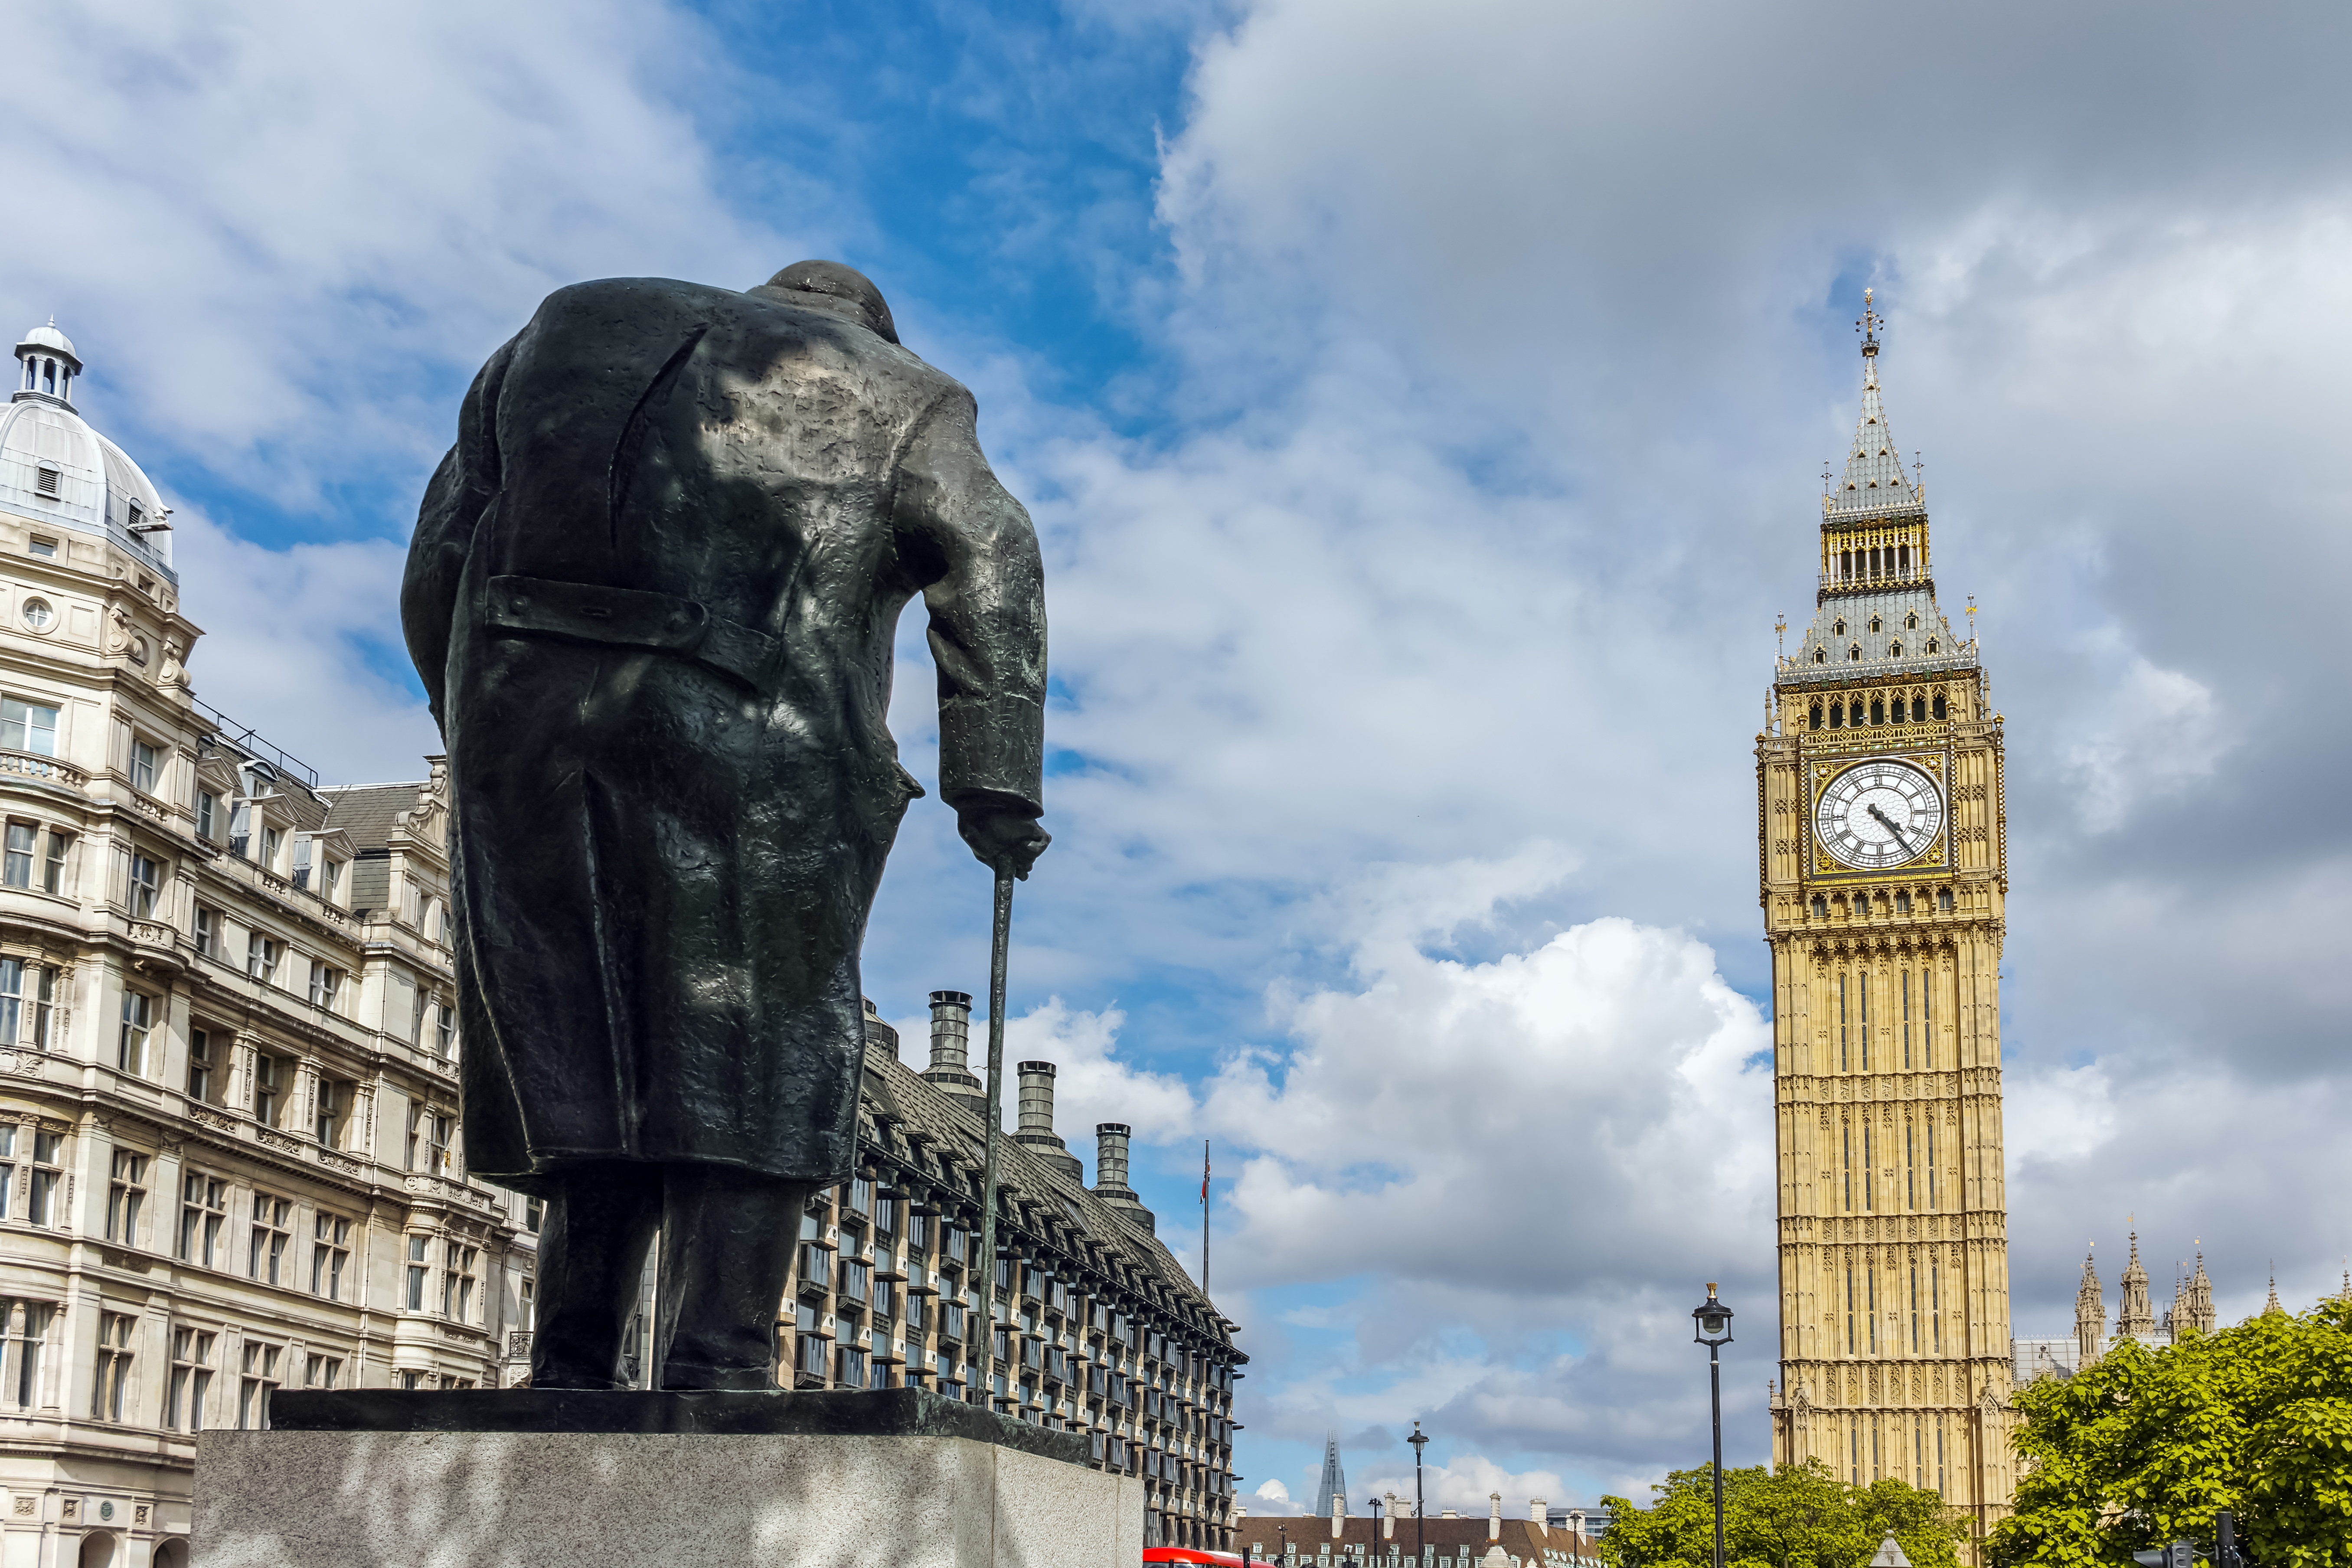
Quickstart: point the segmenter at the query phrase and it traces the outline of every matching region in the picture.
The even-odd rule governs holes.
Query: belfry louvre
[[[984,1090],[967,1065],[970,996],[945,990],[932,994],[929,1067],[919,1074],[898,1060],[897,1033],[868,1006],[866,1067],[860,1106],[860,1168],[854,1182],[813,1199],[788,1295],[789,1321],[780,1325],[780,1361],[798,1388],[928,1386],[1050,1427],[1087,1433],[1096,1466],[1140,1477],[1147,1489],[1146,1543],[1219,1549],[1233,1541],[1233,1394],[1246,1357],[1233,1345],[1234,1329],[1154,1235],[1154,1217],[1127,1184],[1128,1127],[1099,1124],[1096,1186],[1052,1128],[1054,1065],[1019,1064],[1019,1130],[1000,1142],[996,1319],[992,1331],[977,1311]],[[995,1334],[992,1387],[977,1385],[983,1331]]]

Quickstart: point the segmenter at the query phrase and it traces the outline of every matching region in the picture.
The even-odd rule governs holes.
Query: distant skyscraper
[[[1327,1519],[1332,1515],[1336,1500],[1340,1512],[1347,1512],[1345,1479],[1335,1436],[1327,1435],[1326,1454],[1318,1489],[1316,1513]]]

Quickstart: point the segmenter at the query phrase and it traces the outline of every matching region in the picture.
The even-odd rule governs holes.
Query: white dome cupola
[[[117,445],[89,426],[68,398],[84,367],[70,341],[52,321],[26,333],[15,351],[20,363],[19,386],[0,412],[0,510],[37,526],[36,553],[58,552],[61,543],[57,529],[101,537],[173,584],[169,512],[150,479]]]
[[[14,350],[21,364],[16,398],[48,397],[70,405],[71,384],[83,367],[69,339],[56,327],[53,315],[47,324],[28,331]]]

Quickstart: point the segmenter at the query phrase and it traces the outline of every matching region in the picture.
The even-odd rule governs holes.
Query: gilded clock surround
[[[2008,1512],[2013,1483],[1998,984],[2007,886],[2002,787],[2003,734],[1972,635],[1958,635],[1935,601],[1925,489],[1905,469],[1888,431],[1876,376],[1879,318],[1864,310],[1863,404],[1843,480],[1824,496],[1815,616],[1796,647],[1780,658],[1758,753],[1759,885],[1773,967],[1781,1373],[1771,1399],[1775,1461],[1822,1459],[1850,1481],[1895,1477],[1936,1489],[1968,1520],[1977,1542]],[[1856,764],[1880,757],[1921,769],[1942,795],[1942,819],[1931,844],[1898,867],[1862,869],[1841,864],[1814,837],[1823,792]]]
[[[1811,775],[1812,791],[1811,808],[1807,816],[1809,837],[1812,824],[1818,821],[1822,801],[1837,780],[1868,763],[1882,760],[1907,764],[1925,773],[1943,797],[1939,826],[1921,852],[1895,867],[1860,868],[1850,866],[1815,842],[1812,846],[1812,873],[1814,880],[1826,881],[1838,879],[1875,881],[1892,873],[1946,865],[1950,818],[1946,753],[1942,752],[1906,752],[1889,748],[1867,750],[1852,758],[1813,764]]]

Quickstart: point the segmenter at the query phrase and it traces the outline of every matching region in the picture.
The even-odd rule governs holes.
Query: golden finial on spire
[[[1787,628],[1787,623],[1784,613],[1776,614],[1776,640],[1780,646],[1780,658],[1785,663],[1785,632]]]

